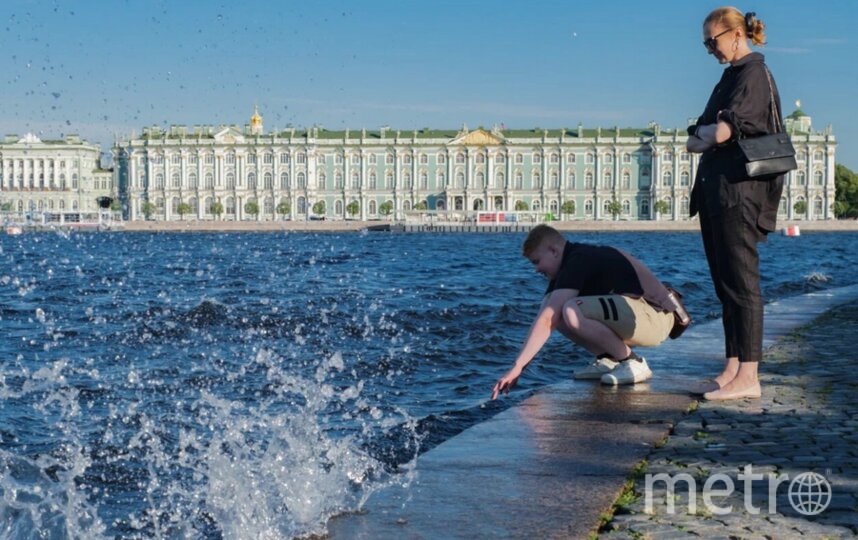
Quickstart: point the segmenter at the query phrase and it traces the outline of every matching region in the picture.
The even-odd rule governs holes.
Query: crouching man
[[[541,349],[554,329],[595,355],[595,361],[575,373],[576,379],[600,379],[603,384],[613,385],[632,384],[648,380],[652,373],[644,358],[634,353],[632,346],[648,347],[658,345],[669,336],[677,338],[690,321],[675,295],[662,284],[645,265],[630,255],[612,247],[569,242],[555,229],[544,224],[531,229],[523,245],[523,254],[549,281],[543,302],[512,368],[494,385],[492,399],[502,392],[507,393],[515,385],[523,370]]]

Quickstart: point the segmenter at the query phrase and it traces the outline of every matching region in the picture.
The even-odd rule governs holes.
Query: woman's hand
[[[689,152],[696,153],[702,153],[714,146],[696,136],[689,136],[687,141],[686,148]]]
[[[493,389],[491,399],[494,401],[501,392],[508,394],[509,392],[515,385],[522,372],[522,368],[515,366],[507,372],[504,376],[499,379]]]

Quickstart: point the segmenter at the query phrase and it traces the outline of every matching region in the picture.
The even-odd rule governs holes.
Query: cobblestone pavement
[[[855,538],[858,534],[858,347],[858,306],[849,305],[835,308],[807,326],[796,331],[766,351],[761,370],[763,398],[734,402],[700,402],[698,408],[681,417],[665,444],[652,451],[634,484],[633,493],[620,498],[623,503],[598,536],[608,539],[747,538]],[[793,480],[807,471],[823,475],[830,484],[830,501],[824,512],[809,517],[796,510],[815,510],[800,501],[814,500],[825,503],[825,485],[822,499],[802,498]],[[716,495],[716,490],[727,490],[727,483],[720,481],[711,486],[711,502],[722,508],[733,507],[726,515],[704,500],[704,484],[717,473],[731,478],[736,490],[729,494]],[[651,482],[651,503],[647,509],[646,474],[667,473],[676,481],[671,497],[665,481]],[[690,502],[688,484],[679,474],[685,474],[696,483],[695,509]],[[674,503],[674,512],[669,512],[669,501]]]

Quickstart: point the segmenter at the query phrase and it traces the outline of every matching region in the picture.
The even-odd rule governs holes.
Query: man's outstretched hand
[[[514,387],[521,374],[522,368],[514,367],[498,380],[493,389],[491,399],[494,401],[501,392],[508,394],[510,390]]]

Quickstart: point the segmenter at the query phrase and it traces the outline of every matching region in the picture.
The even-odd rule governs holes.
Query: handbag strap
[[[775,99],[773,89],[773,85],[770,73],[768,67],[763,63],[766,74],[770,92],[770,107],[771,111],[774,121],[774,126],[777,133],[782,133],[782,126],[780,120],[780,116],[778,113],[775,103]]]

